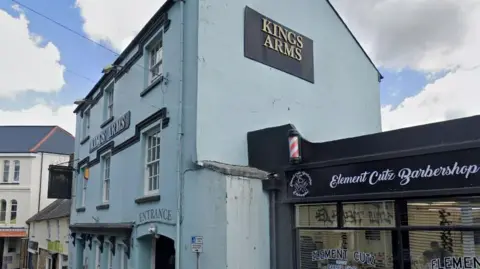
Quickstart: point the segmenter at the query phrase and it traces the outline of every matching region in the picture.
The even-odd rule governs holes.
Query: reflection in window
[[[471,198],[456,199],[428,200],[410,201],[407,203],[408,211],[408,226],[435,226],[468,225],[480,224],[480,222],[474,221],[480,219],[480,198]],[[407,223],[402,223],[402,225],[407,225]]]
[[[371,231],[361,230],[322,230],[299,230],[300,260],[300,269],[312,269],[316,268],[329,269],[341,268],[344,269],[351,269],[382,268],[389,269],[393,268],[393,263],[392,240],[390,231],[374,231],[375,237],[371,238]]]
[[[337,213],[336,204],[313,204],[311,205],[296,205],[296,211],[297,227],[337,227]]]
[[[17,207],[18,205],[17,200],[11,200],[11,211],[10,222],[11,224],[15,224],[16,223],[17,215]]]
[[[395,227],[395,218],[394,201],[380,201],[378,202],[372,202],[364,203],[366,202],[356,203],[343,203],[344,227]]]
[[[6,219],[6,214],[7,204],[6,200],[2,199],[1,201],[0,199],[0,223],[5,223]]]
[[[410,251],[412,269],[429,269],[443,267],[453,267],[452,263],[454,260],[460,262],[454,264],[461,266],[457,268],[478,268],[480,265],[480,260],[477,259],[480,254],[480,246],[475,244],[473,231],[409,231]],[[457,259],[461,257],[478,257],[474,260],[468,261],[464,259]]]

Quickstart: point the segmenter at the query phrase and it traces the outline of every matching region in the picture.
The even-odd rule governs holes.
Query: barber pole
[[[301,139],[299,134],[295,129],[291,129],[293,130],[290,130],[288,135],[289,147],[290,161],[292,164],[296,164],[301,162],[300,143],[300,139]]]

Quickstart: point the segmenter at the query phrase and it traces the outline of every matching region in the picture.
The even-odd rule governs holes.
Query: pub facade
[[[270,227],[272,248],[271,261],[279,269],[288,268],[309,269],[313,268],[334,269],[376,268],[399,269],[423,269],[480,268],[480,240],[480,162],[478,157],[480,152],[480,132],[471,126],[480,125],[480,116],[472,117],[322,143],[312,143],[302,137],[291,124],[269,129],[256,131],[249,133],[250,165],[262,169],[278,172],[276,177],[264,182],[264,189],[269,192],[272,206]],[[293,155],[286,141],[298,141],[299,153]],[[266,153],[284,157],[276,160],[262,160],[258,156]]]
[[[70,231],[69,266],[74,269],[87,268],[216,268],[237,267],[268,268],[270,248],[268,233],[268,195],[263,191],[262,182],[267,179],[268,170],[249,167],[246,132],[292,121],[311,138],[323,141],[372,133],[380,131],[379,73],[328,0],[302,2],[287,0],[280,7],[277,0],[254,1],[240,0],[225,4],[225,0],[186,1],[167,0],[164,4],[115,61],[103,70],[104,75],[89,93],[78,102],[75,154]],[[343,113],[330,117],[341,106]]]

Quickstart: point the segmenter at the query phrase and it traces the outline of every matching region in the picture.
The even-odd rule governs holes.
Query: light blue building
[[[73,183],[71,225],[70,268],[136,268],[183,268],[253,268],[262,269],[270,267],[269,219],[269,198],[262,188],[262,179],[267,178],[267,172],[248,167],[247,132],[292,122],[311,141],[324,141],[376,132],[381,129],[379,91],[380,74],[351,34],[328,1],[225,0],[181,1],[168,0],[112,65],[105,69],[103,77],[77,107],[76,170]]]

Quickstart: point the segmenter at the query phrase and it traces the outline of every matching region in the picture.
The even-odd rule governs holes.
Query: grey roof
[[[28,223],[36,221],[48,220],[53,219],[61,218],[70,216],[71,203],[71,199],[57,199],[49,205],[33,216],[26,221]]]
[[[227,164],[214,161],[202,161],[197,163],[199,166],[215,171],[222,174],[234,176],[238,176],[265,180],[268,179],[268,175],[271,173],[248,166],[243,166]]]
[[[0,126],[0,153],[23,153],[44,152],[62,154],[70,154],[74,152],[74,136],[58,126]]]

